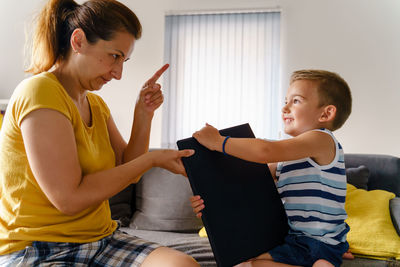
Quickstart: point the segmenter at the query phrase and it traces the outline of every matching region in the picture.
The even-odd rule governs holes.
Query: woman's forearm
[[[63,201],[59,201],[58,209],[62,212],[72,215],[80,212],[85,209],[98,204],[107,199],[108,199],[122,190],[130,184],[138,182],[138,179],[144,172],[153,167],[154,163],[151,153],[146,153],[143,155],[138,157],[131,161],[113,168],[86,175],[82,177],[81,182],[77,187],[67,194],[63,194],[67,197]]]
[[[123,156],[123,161],[124,163],[134,159],[148,151],[152,119],[153,116],[148,114],[135,114],[134,119],[131,131],[131,135],[128,143],[125,149]]]

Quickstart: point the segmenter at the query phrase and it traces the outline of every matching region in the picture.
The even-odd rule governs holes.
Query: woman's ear
[[[77,28],[72,32],[70,40],[70,44],[73,52],[76,53],[80,53],[84,47],[87,42],[85,33],[84,32],[81,28]]]
[[[336,116],[336,110],[337,110],[336,106],[332,105],[328,105],[326,106],[325,106],[321,115],[319,119],[320,122],[332,122]]]

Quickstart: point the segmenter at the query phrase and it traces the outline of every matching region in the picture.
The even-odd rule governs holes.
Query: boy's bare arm
[[[309,157],[313,158],[320,165],[328,164],[335,158],[335,145],[332,137],[325,133],[317,131],[309,131],[297,136],[289,139],[278,141],[269,141],[251,138],[229,138],[225,143],[225,152],[230,155],[250,161],[261,163],[269,163],[293,160]],[[217,129],[209,125],[207,125],[202,129],[192,135],[203,145],[210,149],[222,152],[222,147],[225,137],[220,135]]]
[[[308,157],[312,158],[318,163],[322,165],[329,164],[333,159],[335,155],[335,145],[332,138],[327,134],[321,132],[313,131],[288,139],[279,141],[269,141],[258,139],[251,139],[231,138],[227,140],[225,147],[225,152],[231,155],[251,161],[262,163],[266,163],[286,161],[295,160]]]

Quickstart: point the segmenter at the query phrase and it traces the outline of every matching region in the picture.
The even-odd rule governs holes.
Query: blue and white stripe
[[[328,165],[320,166],[316,162],[309,158],[286,162],[279,163],[277,169],[276,175],[278,179],[277,186],[285,207],[288,218],[291,234],[306,235],[317,239],[328,244],[335,245],[346,240],[346,234],[349,230],[348,226],[345,222],[347,215],[344,207],[346,194],[346,179],[343,149],[329,130],[323,129],[318,130],[329,134],[334,140],[336,147],[335,159]]]

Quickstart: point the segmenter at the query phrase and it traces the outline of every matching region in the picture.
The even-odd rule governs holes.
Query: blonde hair
[[[298,80],[309,80],[314,81],[318,83],[318,93],[320,104],[321,106],[328,105],[334,105],[336,108],[336,115],[333,121],[332,126],[332,130],[340,129],[345,122],[348,118],[351,112],[352,108],[352,98],[350,89],[346,81],[336,73],[323,70],[309,70],[300,70],[293,72],[293,73],[290,79],[290,84]]]
[[[90,0],[80,5],[72,0],[49,0],[37,17],[36,26],[33,36],[30,48],[30,66],[24,71],[36,74],[49,70],[53,66],[60,60],[65,59],[70,49],[70,38],[72,33],[75,29],[80,28],[84,31],[88,42],[94,44],[100,39],[107,40],[111,40],[117,31],[126,31],[132,34],[138,40],[141,36],[142,28],[139,20],[135,14],[127,7],[121,3],[115,0]]]

